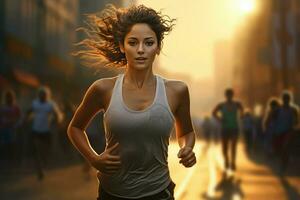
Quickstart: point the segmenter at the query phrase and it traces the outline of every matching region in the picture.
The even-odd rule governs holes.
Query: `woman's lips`
[[[137,58],[135,59],[137,63],[144,63],[147,59],[148,58],[141,57],[139,58]]]

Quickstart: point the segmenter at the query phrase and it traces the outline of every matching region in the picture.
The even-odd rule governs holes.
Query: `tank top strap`
[[[114,91],[116,96],[117,96],[120,101],[122,98],[122,88],[124,76],[124,74],[119,74],[117,81],[116,79],[115,91]]]
[[[111,105],[120,105],[121,101],[122,89],[122,85],[124,74],[119,74],[117,77],[117,78],[114,85],[111,97],[110,104]]]
[[[157,79],[157,87],[156,85],[157,95],[156,102],[154,103],[165,104],[166,101],[164,100],[166,100],[165,93],[164,83],[163,78],[157,75],[155,75]]]
[[[173,119],[175,119],[169,105],[167,97],[165,84],[164,79],[164,78],[158,75],[156,75],[158,80],[157,83],[158,83],[157,87],[158,93],[157,98],[155,103],[158,103],[164,106],[168,111]]]

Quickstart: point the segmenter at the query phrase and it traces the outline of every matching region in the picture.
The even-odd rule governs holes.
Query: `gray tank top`
[[[169,140],[170,134],[174,127],[174,117],[169,107],[166,95],[164,82],[161,77],[156,76],[156,90],[153,102],[149,107],[141,111],[132,110],[125,105],[122,95],[122,89],[124,74],[120,74],[116,80],[109,105],[104,115],[104,120],[106,143],[108,147],[112,146],[118,141],[120,145],[119,154],[121,157],[122,167],[116,174],[112,175],[99,174],[98,177],[101,185],[105,191],[115,196],[125,198],[139,198],[152,195],[158,193],[167,187],[171,180],[169,173],[168,165],[167,161]]]

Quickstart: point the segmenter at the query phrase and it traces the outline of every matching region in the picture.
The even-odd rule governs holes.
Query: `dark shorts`
[[[171,181],[167,188],[166,188],[162,191],[154,195],[153,195],[146,197],[140,198],[137,200],[174,200],[174,193],[175,183]],[[133,200],[131,199],[116,197],[108,193],[99,185],[98,193],[98,197],[97,200]]]

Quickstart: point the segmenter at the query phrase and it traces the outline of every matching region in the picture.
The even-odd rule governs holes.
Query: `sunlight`
[[[219,154],[218,147],[215,145],[211,145],[208,150],[208,159],[209,169],[208,167],[209,173],[209,179],[207,191],[207,196],[211,198],[215,197],[216,194],[215,189],[217,185],[217,170],[216,172],[217,167],[216,164],[217,164],[215,159],[218,158],[218,152]]]
[[[234,194],[232,199],[235,200],[241,200],[243,198],[238,194]]]
[[[163,50],[158,59],[161,67],[170,72],[188,75],[194,79],[210,79],[214,77],[215,71],[216,49],[216,44],[221,40],[231,41],[230,38],[234,37],[235,32],[241,23],[245,23],[247,20],[247,15],[254,12],[256,9],[256,0],[220,0],[216,1],[198,0],[183,1],[175,0],[137,0],[137,3],[146,5],[158,10],[162,9],[163,13],[177,19],[175,27],[171,34],[165,37]]]
[[[240,11],[241,9],[242,14],[246,14],[252,12],[255,8],[255,4],[254,0],[239,0],[239,4],[238,4]]]
[[[216,188],[218,184],[218,172],[219,170],[224,171],[224,166],[223,164],[224,162],[221,150],[221,148],[220,144],[215,144],[211,143],[208,150],[208,158],[207,156],[208,161],[209,169],[208,167],[209,176],[209,180],[207,190],[207,197],[210,198],[216,198],[217,196]]]

